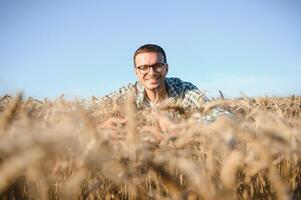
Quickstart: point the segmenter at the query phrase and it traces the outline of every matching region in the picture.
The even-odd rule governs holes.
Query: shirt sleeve
[[[131,93],[132,91],[134,94],[135,88],[136,87],[132,84],[128,84],[127,86],[122,87],[115,91],[107,95],[103,96],[100,100],[101,102],[106,103],[111,103],[115,102],[122,103],[126,100]]]
[[[184,95],[183,99],[183,103],[185,107],[190,108],[194,110],[200,110],[204,104],[205,103],[209,101],[208,97],[206,97],[205,93],[200,91],[196,86],[192,84],[187,82],[183,82],[183,93]]]
[[[234,117],[234,115],[228,111],[220,107],[216,107],[216,108],[211,109],[211,111],[207,114],[204,116],[200,118],[200,122],[201,121],[206,124],[208,124],[214,122],[218,117],[222,116],[227,117],[231,119],[235,118]]]
[[[197,87],[192,84],[187,82],[183,82],[182,87],[183,85],[183,89],[182,91],[184,95],[183,101],[184,107],[190,108],[194,111],[201,111],[203,106],[210,101],[209,99],[205,94],[205,93],[200,91]],[[203,123],[208,124],[214,122],[217,118],[221,116],[225,116],[229,118],[233,118],[233,114],[226,110],[220,107],[216,107],[212,109],[206,115],[198,117],[196,120],[198,121],[202,121]]]

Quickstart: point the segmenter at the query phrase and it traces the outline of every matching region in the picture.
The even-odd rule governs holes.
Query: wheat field
[[[301,96],[279,97],[262,97],[254,98],[244,97],[236,99],[216,99],[205,105],[202,111],[197,113],[190,113],[175,105],[163,106],[153,110],[136,111],[131,100],[122,105],[114,103],[102,103],[98,98],[65,100],[63,96],[52,101],[29,98],[25,99],[20,95],[13,97],[6,95],[0,97],[0,199],[160,199],[301,199]],[[233,117],[220,116],[215,122],[206,124],[196,119],[206,115],[217,107],[233,112]],[[113,128],[104,126],[104,122],[113,117],[126,119],[126,123],[115,123]]]

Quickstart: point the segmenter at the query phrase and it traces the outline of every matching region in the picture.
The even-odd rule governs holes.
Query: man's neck
[[[147,96],[152,103],[158,103],[162,101],[166,98],[167,94],[166,86],[164,82],[164,85],[163,85],[160,87],[154,90],[149,90],[145,89],[146,93]]]

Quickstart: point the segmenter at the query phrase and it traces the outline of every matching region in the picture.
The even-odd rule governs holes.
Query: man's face
[[[135,73],[138,79],[143,86],[148,90],[154,90],[158,89],[164,85],[165,78],[167,74],[168,70],[168,65],[165,66],[162,72],[158,72],[154,71],[153,67],[151,67],[148,73],[144,74],[141,73],[137,67],[145,65],[152,65],[156,63],[164,63],[164,56],[159,53],[152,52],[149,52],[145,53],[140,53],[136,56],[135,61],[136,65],[135,69]]]

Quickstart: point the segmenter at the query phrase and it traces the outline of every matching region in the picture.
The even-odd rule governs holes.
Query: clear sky
[[[268,95],[281,96],[294,94],[301,95],[301,19],[301,0],[212,0],[208,1],[198,0],[193,1],[159,0],[146,1],[140,0],[112,0],[108,1],[96,0],[81,1],[75,0],[0,0],[0,96],[6,93],[14,94],[18,91],[23,91],[26,96],[55,98],[64,93],[68,97],[75,96],[85,98],[93,95],[99,97],[111,92],[128,83],[135,82],[136,78],[133,72],[132,55],[139,46],[148,43],[158,44],[165,49],[170,66],[168,77],[178,77],[186,81],[192,82],[202,90],[206,90],[209,97],[217,97],[220,89],[226,97],[239,97],[241,92],[249,96],[259,96]]]

